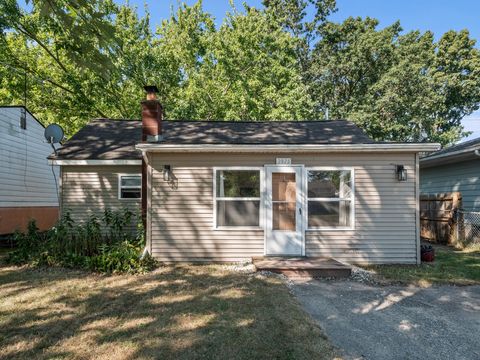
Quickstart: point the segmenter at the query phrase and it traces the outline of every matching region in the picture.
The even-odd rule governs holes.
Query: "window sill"
[[[216,231],[226,231],[224,230],[231,231],[237,231],[248,230],[263,231],[264,229],[260,226],[223,226],[219,227],[214,227],[213,230]]]
[[[313,232],[330,231],[355,231],[355,228],[353,227],[322,227],[320,228],[310,228],[306,229],[306,232]]]

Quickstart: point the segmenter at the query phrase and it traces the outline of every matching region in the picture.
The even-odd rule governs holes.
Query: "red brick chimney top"
[[[160,103],[157,99],[158,88],[155,86],[145,86],[144,88],[146,92],[146,100],[142,101],[142,141],[155,142],[161,141],[162,137],[162,121],[163,111],[162,107]]]

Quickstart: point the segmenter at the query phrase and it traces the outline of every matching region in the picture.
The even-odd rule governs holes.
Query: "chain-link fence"
[[[461,209],[456,211],[456,220],[457,224],[456,233],[456,239],[461,243],[465,245],[474,244],[480,244],[480,212],[470,211],[465,210]]]

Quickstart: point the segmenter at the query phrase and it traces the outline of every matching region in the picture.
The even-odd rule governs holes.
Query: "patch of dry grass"
[[[0,266],[0,358],[108,359],[240,359],[263,358],[292,359],[329,359],[335,356],[334,350],[320,330],[304,312],[279,278],[229,272],[218,266],[168,266],[146,275],[130,276],[102,276],[58,269],[38,270]]]
[[[421,285],[429,285],[434,283],[458,285],[476,285],[480,284],[480,249],[477,247],[471,247],[461,250],[446,246],[440,245],[434,245],[435,251],[435,261],[430,263],[423,263],[420,265],[377,265],[367,266],[367,269],[373,270],[378,274],[390,281],[402,283],[415,283]]]

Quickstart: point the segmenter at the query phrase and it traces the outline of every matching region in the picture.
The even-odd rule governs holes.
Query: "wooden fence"
[[[420,215],[421,235],[422,239],[442,244],[453,244],[457,243],[458,231],[457,227],[460,221],[457,210],[462,208],[462,197],[460,192],[452,192],[452,193],[420,195]]]

